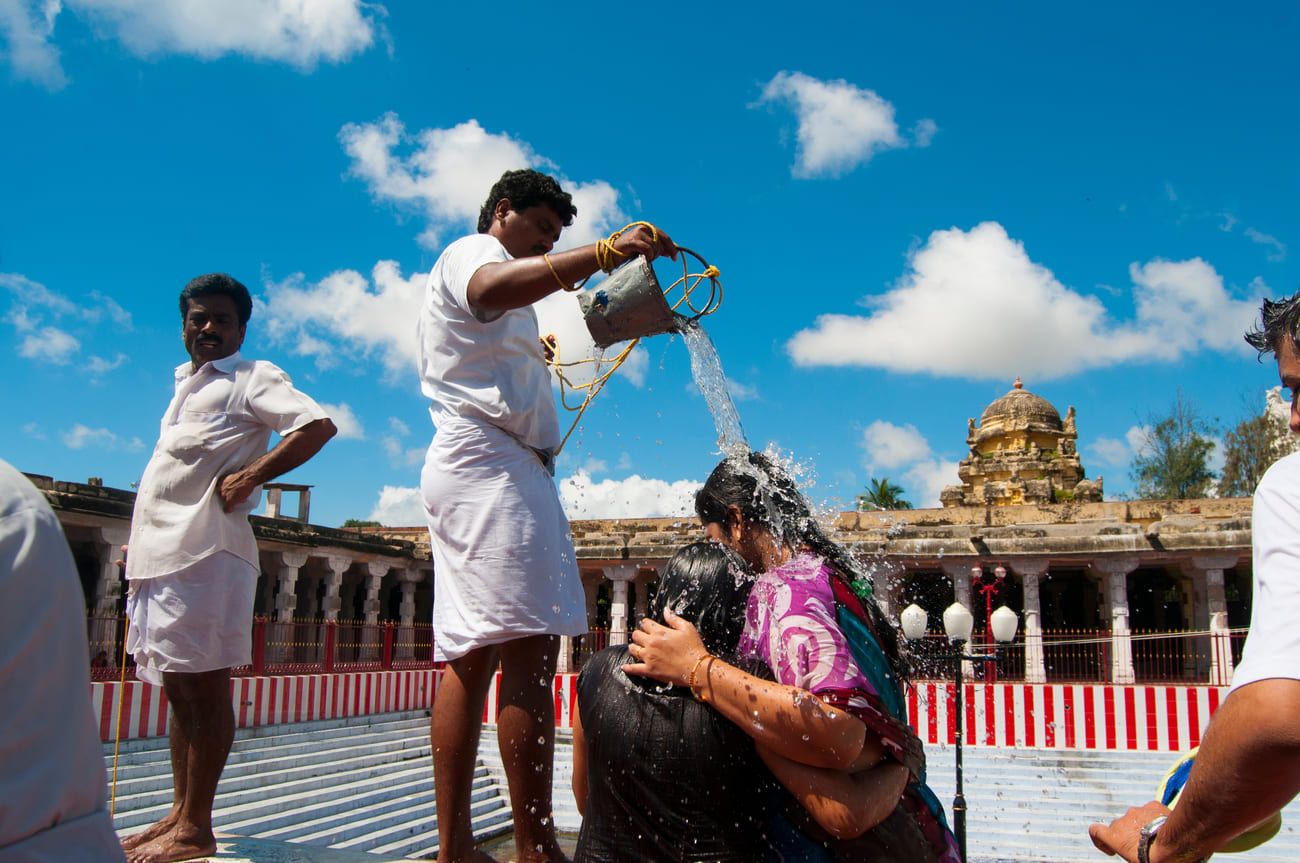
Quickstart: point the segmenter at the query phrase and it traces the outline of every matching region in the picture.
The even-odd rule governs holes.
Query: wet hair
[[[1265,355],[1277,353],[1284,338],[1289,338],[1294,349],[1300,354],[1300,292],[1290,297],[1275,301],[1264,299],[1262,304],[1260,323],[1244,335],[1247,343],[1258,351],[1261,361]]]
[[[727,524],[730,506],[737,506],[744,520],[752,525],[767,529],[779,542],[797,548],[806,547],[821,557],[861,601],[869,619],[866,623],[876,637],[900,683],[908,678],[909,665],[896,631],[870,594],[874,579],[869,571],[846,549],[829,538],[813,514],[806,499],[788,473],[764,453],[750,451],[747,455],[728,457],[717,465],[696,495],[695,504],[696,512],[703,523]]]
[[[179,305],[182,321],[186,320],[190,301],[203,296],[220,295],[229,297],[235,304],[240,326],[246,325],[252,315],[252,301],[248,289],[241,283],[229,275],[222,273],[211,273],[196,277],[186,284],[179,297]]]
[[[649,610],[649,616],[666,625],[664,614],[666,607],[695,625],[707,649],[714,654],[729,654],[735,651],[744,627],[746,603],[755,577],[738,555],[715,542],[694,542],[678,550],[669,560]]]
[[[570,194],[565,192],[553,177],[531,169],[506,171],[492,187],[480,211],[477,228],[478,233],[487,233],[491,225],[496,205],[503,199],[508,199],[512,210],[520,212],[532,206],[543,205],[549,207],[561,218],[563,226],[569,227],[578,212]]]

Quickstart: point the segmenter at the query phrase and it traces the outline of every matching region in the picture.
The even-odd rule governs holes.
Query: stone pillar
[[[294,621],[297,602],[296,584],[301,567],[306,563],[308,556],[306,552],[285,551],[277,553],[278,563],[273,565],[276,587],[274,598],[275,602],[274,625],[267,630],[273,634],[271,643],[267,645],[265,656],[271,662],[284,662],[294,660],[294,643],[305,643],[305,639],[296,639]]]
[[[421,579],[421,573],[415,569],[407,569],[402,573],[399,585],[402,597],[399,610],[400,614],[399,631],[394,656],[398,659],[412,659],[414,655],[414,627],[416,606],[415,594],[418,583]]]
[[[1041,606],[1039,588],[1041,577],[1046,574],[1049,564],[1047,559],[1034,558],[1011,560],[1011,570],[1022,578],[1023,606],[1023,625],[1025,652],[1025,683],[1046,683],[1045,659],[1041,621]]]
[[[100,527],[93,532],[94,546],[98,563],[97,579],[88,612],[92,619],[88,628],[89,660],[101,651],[105,652],[109,665],[116,668],[122,660],[123,613],[120,608],[125,587],[125,577],[115,561],[123,558],[121,548],[129,539],[128,528]]]
[[[628,582],[636,576],[637,566],[627,563],[603,567],[604,574],[612,583],[612,590],[610,612],[610,622],[609,645],[626,644],[628,640],[628,610],[627,606],[628,590]]]
[[[1103,576],[1105,604],[1111,623],[1111,682],[1117,684],[1131,684],[1135,682],[1127,590],[1127,575],[1138,567],[1138,558],[1131,556],[1108,556],[1092,560],[1089,566]]]
[[[341,606],[341,593],[342,577],[345,571],[351,567],[352,560],[345,557],[331,555],[322,559],[328,571],[325,577],[326,592],[322,611],[324,618],[327,622],[338,622]]]
[[[265,516],[269,518],[278,518],[281,505],[282,489],[274,487],[265,489],[266,495],[266,501]]]
[[[1202,572],[1205,592],[1208,630],[1210,634],[1210,657],[1209,680],[1210,685],[1225,686],[1230,684],[1234,669],[1224,583],[1224,570],[1237,566],[1238,560],[1237,555],[1199,555],[1192,557],[1184,571],[1190,570],[1193,578]],[[1202,625],[1198,614],[1196,626]]]
[[[363,609],[365,626],[362,639],[362,661],[372,661],[379,659],[382,642],[382,633],[379,627],[380,600],[379,595],[383,578],[389,572],[390,564],[378,561],[367,562],[366,599]]]

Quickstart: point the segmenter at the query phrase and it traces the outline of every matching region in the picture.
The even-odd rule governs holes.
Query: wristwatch
[[[1137,848],[1138,863],[1150,863],[1150,848],[1153,843],[1159,830],[1165,823],[1168,816],[1159,816],[1142,827],[1139,832],[1139,840]],[[1207,863],[1209,856],[1198,859],[1197,863]]]
[[[1154,841],[1159,829],[1167,821],[1167,816],[1159,816],[1140,828],[1137,850],[1138,863],[1150,863],[1149,850],[1151,845]]]

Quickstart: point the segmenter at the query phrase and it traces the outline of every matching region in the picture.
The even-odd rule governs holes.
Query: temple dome
[[[1064,427],[1060,414],[1050,402],[1024,389],[1022,381],[1018,377],[1008,393],[990,403],[981,416],[979,426],[981,439],[992,433],[1027,430],[1061,432]]]

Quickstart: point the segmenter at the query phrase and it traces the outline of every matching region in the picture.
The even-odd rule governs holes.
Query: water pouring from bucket
[[[718,269],[692,250],[677,246],[683,274],[664,289],[650,263],[640,256],[620,265],[599,285],[578,295],[579,306],[588,330],[601,353],[593,358],[570,362],[563,361],[558,346],[549,361],[557,373],[564,408],[578,413],[556,452],[565,445],[590,403],[643,338],[666,333],[681,333],[687,335],[699,331],[698,319],[717,311],[722,301],[722,286]],[[595,364],[596,371],[589,382],[575,385],[566,375],[565,370],[586,364]],[[604,350],[620,342],[628,342],[612,359],[604,356]],[[570,404],[570,393],[582,393],[581,402]],[[699,263],[700,272],[692,272],[689,258]]]

